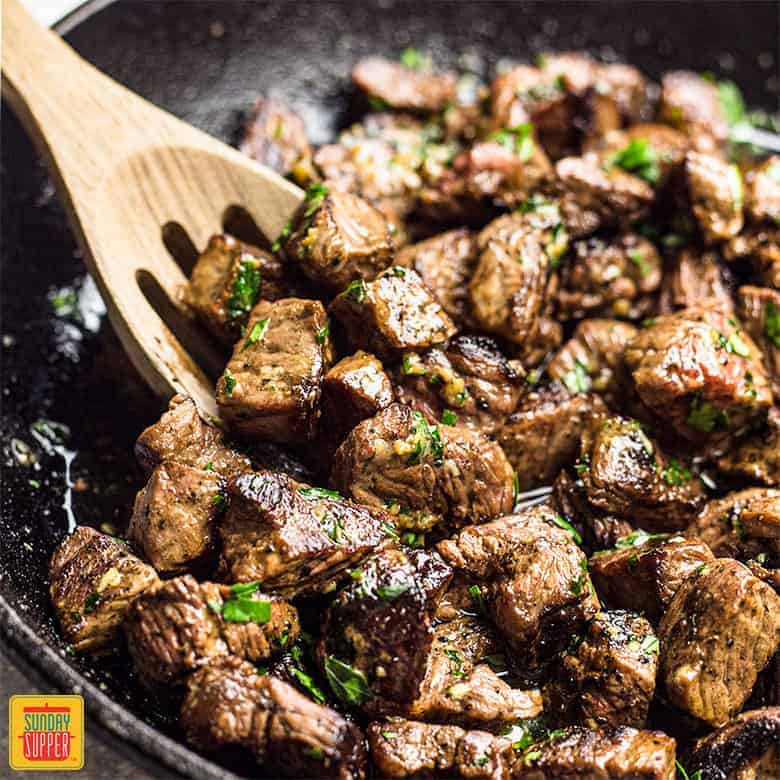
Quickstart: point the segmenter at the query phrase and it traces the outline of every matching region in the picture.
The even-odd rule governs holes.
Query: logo
[[[80,695],[13,695],[9,703],[9,765],[12,770],[58,770],[75,771],[84,767],[84,701]]]

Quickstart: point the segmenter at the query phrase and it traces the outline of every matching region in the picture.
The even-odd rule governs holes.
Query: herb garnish
[[[235,378],[230,369],[226,368],[223,374],[224,383],[225,391],[228,396],[232,395],[237,383]]]
[[[247,622],[266,623],[271,620],[271,602],[251,598],[251,596],[259,590],[260,583],[256,581],[247,583],[239,583],[232,585],[230,597],[221,604],[220,614],[226,622],[247,623]]]
[[[258,261],[254,259],[242,259],[239,264],[238,272],[231,288],[231,292],[226,304],[226,312],[228,319],[233,320],[240,319],[247,316],[257,301],[261,278]]]
[[[765,332],[768,338],[771,340],[775,347],[780,348],[780,310],[773,301],[768,301],[765,308]]]
[[[670,486],[675,487],[683,485],[690,481],[692,476],[690,471],[676,459],[671,459],[668,466],[662,469],[661,475],[666,484]]]
[[[576,358],[572,369],[562,376],[562,380],[564,384],[571,393],[582,393],[587,392],[591,389],[592,383],[586,366]]]
[[[453,426],[457,424],[457,415],[449,409],[445,409],[442,413],[441,418],[441,423],[447,425]]]
[[[534,152],[533,125],[530,123],[523,123],[510,128],[504,128],[497,131],[488,137],[488,141],[494,141],[505,147],[518,156],[521,161],[526,162],[531,158]]]
[[[652,185],[658,181],[660,174],[657,154],[646,138],[635,138],[630,141],[627,146],[617,152],[610,158],[608,167],[616,166],[643,179]]]
[[[316,336],[316,340],[318,344],[323,344],[328,337],[330,333],[330,324],[328,323],[321,328],[317,330]]]
[[[342,701],[351,705],[360,705],[372,696],[367,680],[363,672],[333,656],[327,656],[325,663],[325,671],[328,682],[335,695]]]
[[[557,513],[553,513],[550,517],[553,523],[559,527],[569,532],[573,540],[577,545],[581,545],[583,540],[580,534],[564,517]]]
[[[251,328],[242,347],[243,352],[260,341],[265,335],[269,326],[270,318],[265,318],[254,323]]]
[[[344,498],[341,494],[336,491],[318,487],[300,487],[297,492],[307,500],[326,499],[343,500]]]
[[[710,433],[717,427],[728,428],[729,423],[727,411],[716,408],[711,402],[704,401],[698,394],[692,398],[689,414],[685,422],[693,428],[705,433]]]
[[[367,287],[365,281],[362,279],[356,279],[351,282],[341,294],[342,296],[359,304],[363,302],[367,295]]]

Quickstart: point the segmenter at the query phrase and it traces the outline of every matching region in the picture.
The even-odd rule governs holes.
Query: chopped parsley
[[[271,602],[266,600],[257,600],[250,597],[259,590],[259,582],[250,582],[248,583],[239,583],[231,586],[231,596],[223,602],[220,611],[221,616],[226,622],[245,623],[251,622],[258,623],[268,623],[271,618]]]
[[[326,499],[343,500],[344,497],[336,491],[318,487],[300,487],[297,492],[306,499],[309,500]]]
[[[408,465],[414,465],[423,461],[426,457],[431,456],[435,465],[441,465],[443,458],[443,446],[437,425],[431,427],[420,412],[414,411],[413,416],[414,421],[412,425],[413,449],[407,461]]]
[[[579,533],[564,517],[557,513],[554,513],[550,518],[554,524],[568,532],[571,536],[573,540],[577,545],[581,545],[583,540]]]
[[[468,590],[474,606],[478,613],[483,615],[486,614],[486,606],[480,586],[475,584],[470,586]]]
[[[419,548],[424,546],[424,535],[409,531],[402,534],[401,538],[401,542],[406,545],[413,548]]]
[[[523,123],[510,128],[504,128],[497,131],[489,136],[488,140],[497,142],[518,156],[521,161],[526,162],[531,158],[534,152],[533,125],[530,123]]]
[[[687,771],[681,763],[677,760],[675,761],[677,772],[681,780],[702,780],[702,770],[700,769],[690,774]]]
[[[732,164],[728,167],[727,178],[733,201],[735,211],[739,211],[743,208],[744,194],[741,173],[737,166]]]
[[[307,189],[305,196],[305,200],[306,208],[303,215],[304,219],[308,219],[313,216],[322,203],[324,199],[330,192],[328,187],[319,182],[313,182]]]
[[[382,522],[381,529],[386,536],[396,541],[400,538],[394,526],[388,522]]]
[[[718,427],[727,428],[729,424],[727,412],[718,408],[708,401],[704,401],[701,397],[697,395],[692,399],[689,413],[686,422],[689,426],[699,431],[706,433],[710,433]]]
[[[750,352],[748,347],[737,331],[727,337],[719,331],[715,331],[716,336],[719,346],[727,352],[731,354],[735,354],[744,357],[750,357]]]
[[[579,360],[575,358],[574,367],[569,371],[563,375],[562,380],[564,384],[571,393],[584,393],[591,389],[592,383],[586,366]]]
[[[452,670],[452,674],[457,677],[462,678],[466,676],[466,672],[462,668],[463,664],[463,660],[455,649],[446,649],[444,652],[447,657],[455,664],[455,668]]]
[[[203,468],[204,471],[213,471],[214,467],[213,461],[208,461]]]
[[[55,316],[63,318],[72,317],[77,317],[79,313],[78,302],[78,296],[76,292],[73,288],[66,287],[54,293],[50,293],[49,297],[49,301]]]
[[[381,736],[386,739],[394,739],[398,737],[399,736],[399,732],[391,731],[382,731]]]
[[[318,344],[324,344],[330,333],[330,325],[329,323],[317,330],[316,339]]]
[[[616,166],[643,179],[653,185],[658,181],[660,174],[657,154],[646,138],[635,138],[630,141],[627,146],[614,154],[609,161],[609,167]]]
[[[627,252],[628,257],[637,267],[642,277],[648,276],[651,271],[651,267],[650,266],[644,257],[641,251],[637,249],[634,249]]]
[[[278,252],[284,242],[288,239],[292,232],[292,222],[290,219],[285,225],[274,243],[273,243],[271,248],[273,252]]]
[[[765,332],[767,337],[771,340],[775,347],[780,348],[780,310],[773,301],[768,301],[765,308]]]
[[[643,653],[650,654],[658,654],[659,648],[659,639],[654,635],[650,634],[645,636],[640,645],[640,648]]]
[[[223,374],[224,383],[225,391],[228,396],[232,395],[237,383],[236,379],[230,370],[226,368]]]
[[[520,486],[519,475],[516,470],[513,474],[513,508],[518,504],[520,497]]]
[[[100,595],[96,592],[92,592],[86,599],[84,603],[84,608],[83,610],[84,614],[88,614],[93,613],[96,609],[100,602]]]
[[[342,293],[344,297],[359,304],[363,303],[367,295],[367,287],[365,281],[361,279],[357,279],[352,281]]]
[[[587,558],[583,558],[580,564],[581,573],[575,578],[570,581],[569,585],[569,589],[573,596],[578,596],[582,595],[589,585],[588,566]]]
[[[383,600],[388,601],[394,600],[410,589],[412,585],[411,581],[408,580],[403,582],[395,583],[385,586],[381,586],[377,587],[376,592],[378,597]]]
[[[407,68],[414,70],[423,70],[429,68],[431,64],[429,58],[421,53],[418,49],[412,47],[408,47],[401,52],[399,59],[402,65]]]
[[[445,409],[442,413],[441,418],[441,423],[446,425],[453,426],[457,424],[457,415],[449,409]]]
[[[664,467],[661,472],[661,476],[666,484],[673,487],[681,486],[687,483],[691,480],[691,471],[675,459],[671,459],[668,466]]]
[[[615,550],[621,550],[641,546],[648,542],[659,541],[667,538],[669,534],[650,534],[645,531],[640,529],[631,533],[615,542]]]
[[[415,353],[408,353],[403,355],[402,366],[402,370],[405,375],[420,376],[425,374],[425,368],[419,356]],[[433,384],[436,375],[429,380]]]
[[[30,479],[29,481],[28,479],[28,484],[35,489],[39,489],[41,485],[40,481],[36,479]]]
[[[301,669],[293,667],[290,671],[293,677],[304,690],[309,693],[314,701],[320,704],[325,704],[326,700],[325,694],[310,675]]]
[[[333,656],[327,656],[325,660],[325,671],[328,682],[335,695],[343,702],[350,705],[360,705],[370,698],[372,694],[364,673],[348,664]]]
[[[240,261],[236,277],[232,285],[230,295],[226,302],[226,311],[228,319],[233,320],[241,319],[247,316],[257,301],[260,287],[261,276],[258,261],[254,259],[244,259]]]
[[[242,347],[243,352],[263,339],[268,329],[270,321],[270,318],[265,318],[254,323],[251,328]]]
[[[219,509],[225,506],[227,502],[225,498],[221,493],[217,493],[217,494],[213,496],[212,501],[211,500],[212,505]]]

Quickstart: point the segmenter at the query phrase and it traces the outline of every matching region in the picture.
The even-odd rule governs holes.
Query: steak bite
[[[658,641],[648,621],[636,614],[622,611],[598,612],[588,625],[583,637],[576,637],[560,657],[551,681],[545,686],[545,712],[559,722],[582,725],[593,728],[625,725],[640,728],[646,726],[648,711],[655,689],[658,654]]]
[[[607,414],[607,409],[599,397],[595,395],[582,393],[572,394],[560,384],[556,383],[532,391],[525,396],[514,413],[510,415],[498,433],[497,438],[517,476],[517,486],[519,490],[526,490],[551,483],[562,469],[573,464],[577,457],[581,439],[587,429],[598,426]]]
[[[185,301],[220,343],[230,346],[240,337],[247,322],[250,312],[259,299],[274,300],[289,295],[290,287],[283,264],[271,254],[261,249],[241,242],[229,235],[219,234],[211,237],[206,248],[199,256],[183,295]]]
[[[380,511],[372,510],[348,500],[331,491],[302,484],[282,473],[266,472],[242,475],[228,485],[229,506],[220,527],[224,559],[230,581],[239,582],[259,581],[265,589],[293,595],[324,591],[349,567],[357,565],[364,556],[388,541],[385,528],[392,528],[389,516]]]
[[[352,344],[376,354],[383,359],[397,357],[402,350],[421,349],[444,342],[456,333],[455,326],[415,271],[397,265],[380,274],[374,281],[356,280],[334,299],[329,310],[343,325]]]
[[[571,337],[554,356],[546,368],[550,377],[563,383],[571,393],[593,392],[603,396],[608,404],[618,407],[624,403],[630,381],[623,362],[623,353],[627,344],[631,342],[639,332],[635,326],[618,320],[602,319],[586,319],[578,324]]]
[[[391,263],[394,246],[388,222],[383,213],[355,194],[330,190],[327,186],[317,183],[309,187],[304,200],[291,222],[291,230],[284,240],[283,249],[286,256],[297,263],[307,277],[331,291],[339,291],[355,279],[371,280]]]
[[[321,412],[322,425],[330,433],[337,444],[341,442],[350,430],[363,420],[373,416],[391,404],[394,399],[393,386],[380,361],[369,353],[359,350],[352,355],[344,358],[334,365],[324,376],[322,385]]]
[[[410,268],[417,272],[425,285],[430,289],[446,313],[458,327],[463,326],[468,318],[468,284],[477,260],[477,248],[474,235],[466,228],[457,228],[404,248],[395,256],[395,263],[400,266]]]
[[[688,247],[677,252],[664,276],[659,303],[659,312],[666,314],[680,310],[699,306],[709,301],[716,300],[720,309],[731,312],[734,308],[727,271],[719,261],[718,256],[715,252],[702,252]]]
[[[443,109],[449,104],[456,102],[457,79],[455,74],[448,71],[437,72],[427,68],[416,69],[381,57],[368,57],[359,61],[352,70],[352,79],[355,85],[369,96],[394,109],[424,112],[435,112]]]
[[[138,673],[147,685],[176,685],[184,682],[188,674],[218,657],[233,654],[255,662],[267,659],[297,638],[299,627],[297,610],[283,599],[261,593],[257,583],[229,586],[209,582],[199,583],[189,574],[159,584],[147,591],[133,603],[125,624],[128,645]]]
[[[353,580],[339,592],[328,611],[317,651],[318,661],[334,693],[346,705],[360,708],[371,717],[383,714],[403,713],[417,697],[434,636],[433,619],[438,603],[453,573],[437,553],[390,548],[364,561],[358,569],[352,572]]]
[[[676,744],[674,739],[659,731],[639,730],[625,726],[600,730],[572,727],[554,735],[546,741],[532,745],[515,758],[510,775],[518,780],[558,780],[583,777],[598,780],[674,780]]]
[[[718,459],[717,466],[720,471],[730,475],[741,476],[768,486],[780,487],[780,409],[774,406],[770,411],[766,424],[759,428],[742,442]]]
[[[557,296],[557,311],[560,317],[580,319],[595,316],[640,319],[650,311],[654,303],[653,294],[661,286],[662,266],[660,255],[652,243],[632,233],[626,233],[613,240],[594,238],[572,242],[572,259],[563,264]]]
[[[780,707],[766,707],[741,713],[728,723],[697,742],[687,763],[689,773],[700,773],[703,778],[715,777],[756,779],[780,777]]]
[[[421,682],[417,698],[404,714],[416,720],[439,722],[477,728],[492,727],[538,716],[542,710],[542,700],[539,691],[514,689],[500,677],[496,670],[505,670],[503,646],[494,629],[475,617],[462,615],[454,619],[436,626],[424,676]]]
[[[641,330],[638,335],[626,348],[624,356],[638,394],[644,404],[662,426],[670,427],[695,443],[709,442],[717,444],[740,432],[745,426],[762,419],[773,400],[757,346],[730,313],[710,306],[701,306],[657,318],[655,323]]]
[[[629,610],[643,614],[654,626],[658,624],[670,602],[682,583],[715,557],[706,544],[693,536],[671,536],[664,534],[649,534],[643,531],[637,531],[619,540],[615,549],[598,551],[590,558],[589,565],[592,580],[601,599],[611,608]]]
[[[780,399],[780,290],[763,287],[745,286],[739,288],[737,296],[739,304],[740,317],[747,331],[760,348],[764,363],[772,382],[772,389],[775,399]]]
[[[106,648],[113,640],[132,603],[139,595],[159,581],[157,574],[153,568],[132,555],[125,544],[86,526],[80,526],[62,541],[53,554],[49,566],[50,595],[64,636],[76,652],[89,651],[94,652]]]
[[[432,724],[398,719],[392,719],[385,722],[374,722],[369,725],[367,732],[371,758],[383,778],[414,778],[442,774],[446,777],[479,780],[509,780],[508,767],[513,755],[511,744],[508,740],[485,731],[467,731],[457,726]]]
[[[479,522],[510,511],[513,504],[513,471],[500,446],[480,433],[463,428],[430,425],[421,413],[401,404],[393,404],[376,416],[359,424],[349,435],[336,452],[330,481],[339,491],[370,507],[388,508],[400,528],[424,531],[441,524],[457,528],[469,521]]]
[[[165,462],[154,469],[146,486],[137,494],[127,536],[161,575],[181,573],[202,562],[214,552],[217,520],[223,500],[223,479],[212,470],[199,469],[173,462]]]
[[[274,170],[282,176],[292,176],[299,180],[308,178],[311,170],[312,151],[302,119],[283,102],[273,97],[258,97],[244,126],[244,135],[239,148],[242,152],[258,162]]]
[[[565,522],[547,506],[542,505],[480,525],[473,525],[463,529],[451,538],[438,543],[439,552],[448,564],[476,580],[488,615],[504,635],[515,652],[513,660],[521,673],[531,679],[537,677],[549,660],[598,609],[598,602],[589,579],[586,556],[572,540],[572,532],[557,524]]]
[[[429,422],[435,423],[440,419],[448,425],[480,431],[489,435],[500,429],[506,418],[516,407],[524,387],[524,371],[517,361],[507,360],[493,340],[483,336],[457,336],[445,349],[433,348],[421,353],[408,352],[404,354],[395,392],[399,401],[421,412]]]
[[[780,224],[780,156],[772,155],[745,174],[745,209],[748,217],[753,221]]]
[[[685,168],[692,211],[705,242],[710,244],[728,240],[739,233],[743,225],[743,205],[744,199],[742,178],[738,167],[727,163],[718,157],[689,150],[686,159]]]
[[[763,224],[746,228],[736,237],[730,241],[724,247],[724,255],[727,260],[732,261],[740,259],[749,259],[761,284],[776,289],[780,288],[780,226]]]
[[[261,675],[248,663],[232,656],[227,656],[202,667],[189,678],[186,697],[181,709],[181,724],[188,741],[197,749],[209,752],[221,751],[230,746],[242,747],[251,751],[266,775],[289,777],[333,777],[342,780],[362,780],[365,776],[365,751],[361,730],[330,708],[314,703],[289,685],[270,675]]]
[[[236,344],[233,354],[216,387],[218,409],[223,419],[237,436],[286,443],[307,441],[313,439],[317,428],[322,377],[332,361],[332,348],[325,309],[319,301],[294,298],[289,298],[271,302],[261,301],[252,311],[244,338]]]
[[[726,558],[708,563],[682,583],[666,611],[658,632],[661,645],[660,674],[669,701],[682,710],[715,727],[723,725],[741,709],[749,696],[759,674],[780,646],[780,598],[771,587],[754,576],[739,562]]]
[[[252,469],[250,459],[225,445],[223,432],[216,426],[203,421],[192,399],[178,394],[172,398],[166,411],[159,421],[148,427],[139,435],[135,445],[135,456],[148,477],[159,464],[173,462],[198,469],[208,469],[228,479]]]

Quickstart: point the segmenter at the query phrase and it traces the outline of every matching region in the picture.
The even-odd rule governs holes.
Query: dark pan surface
[[[586,48],[604,57],[630,60],[652,76],[674,67],[710,70],[738,81],[751,105],[777,110],[777,38],[779,7],[776,2],[601,3],[492,3],[358,2],[337,3],[231,2],[145,2],[89,3],[65,25],[67,39],[90,61],[147,98],[224,140],[235,141],[242,112],[259,92],[275,90],[305,116],[312,138],[321,143],[349,119],[347,78],[350,66],[361,54],[394,54],[409,44],[429,50],[443,63],[455,64],[461,54],[478,71],[502,57],[525,58],[544,48]],[[14,116],[2,111],[2,413],[3,476],[0,527],[0,622],[15,647],[63,689],[78,687],[87,697],[87,711],[114,732],[186,774],[214,778],[224,772],[161,735],[176,736],[169,708],[143,694],[134,683],[126,656],[100,660],[69,657],[56,632],[48,602],[46,566],[50,553],[67,529],[66,499],[79,523],[98,525],[109,521],[122,531],[141,477],[131,457],[134,436],[159,414],[160,406],[136,377],[104,317],[102,304],[85,273],[50,183]],[[75,490],[66,490],[65,459],[30,428],[41,417],[65,424],[71,432],[62,447],[76,453],[70,476]],[[76,315],[54,317],[50,298],[63,288],[60,304],[72,302],[66,292],[76,290]],[[38,461],[37,467],[20,465],[12,450],[24,442]]]

